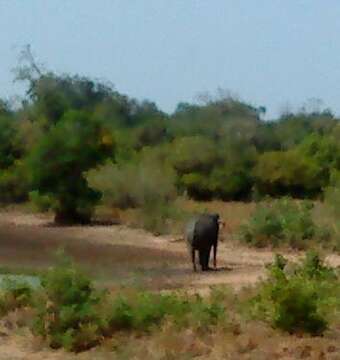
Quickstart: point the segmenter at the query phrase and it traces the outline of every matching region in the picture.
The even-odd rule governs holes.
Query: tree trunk
[[[56,211],[54,220],[56,224],[63,225],[82,224],[86,224],[90,223],[91,219],[89,215],[81,214],[75,209],[69,209],[59,209]]]

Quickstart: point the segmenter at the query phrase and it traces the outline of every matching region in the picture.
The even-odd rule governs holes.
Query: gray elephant
[[[216,261],[218,238],[219,230],[219,226],[221,222],[218,214],[201,214],[195,218],[190,221],[187,225],[185,231],[185,238],[191,258],[193,266],[194,271],[196,272],[195,250],[197,250],[199,254],[199,261],[202,271],[206,271],[210,269],[209,264],[211,248],[213,247],[214,255],[214,268],[216,268]]]

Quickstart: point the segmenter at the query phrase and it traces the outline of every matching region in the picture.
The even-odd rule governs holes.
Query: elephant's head
[[[226,222],[221,219],[219,214],[215,213],[211,214],[211,215],[219,225],[220,229],[221,228],[225,227],[226,224],[224,223]]]

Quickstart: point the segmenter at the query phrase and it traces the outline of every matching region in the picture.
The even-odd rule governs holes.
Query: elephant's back
[[[200,247],[205,248],[203,247],[208,247],[217,240],[218,232],[218,224],[210,217],[206,216],[202,216],[197,222],[196,220],[194,231],[194,243],[195,243]]]

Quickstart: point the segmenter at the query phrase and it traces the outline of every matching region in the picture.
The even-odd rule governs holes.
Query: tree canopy
[[[333,173],[340,170],[340,121],[329,109],[308,111],[286,112],[279,119],[268,121],[261,119],[266,110],[264,106],[254,106],[234,97],[220,93],[217,97],[202,97],[203,101],[194,103],[180,103],[172,114],[163,113],[151,100],[139,101],[117,91],[112,84],[78,75],[60,74],[44,70],[35,60],[27,48],[24,57],[27,62],[16,70],[16,79],[27,83],[27,94],[20,107],[14,109],[8,102],[0,99],[0,202],[26,201],[32,190],[52,199],[57,220],[63,222],[67,220],[88,221],[95,205],[100,200],[102,193],[99,185],[94,189],[88,184],[86,173],[109,161],[113,169],[105,167],[105,174],[114,174],[117,184],[123,185],[124,174],[133,174],[136,184],[140,181],[141,168],[136,165],[140,160],[144,163],[148,157],[153,160],[148,163],[148,175],[160,177],[159,167],[166,174],[171,174],[172,184],[159,180],[160,186],[165,183],[168,189],[175,188],[178,195],[186,194],[195,199],[250,200],[254,193],[273,196],[318,197],[329,184]],[[110,179],[105,180],[98,175],[107,192]]]

